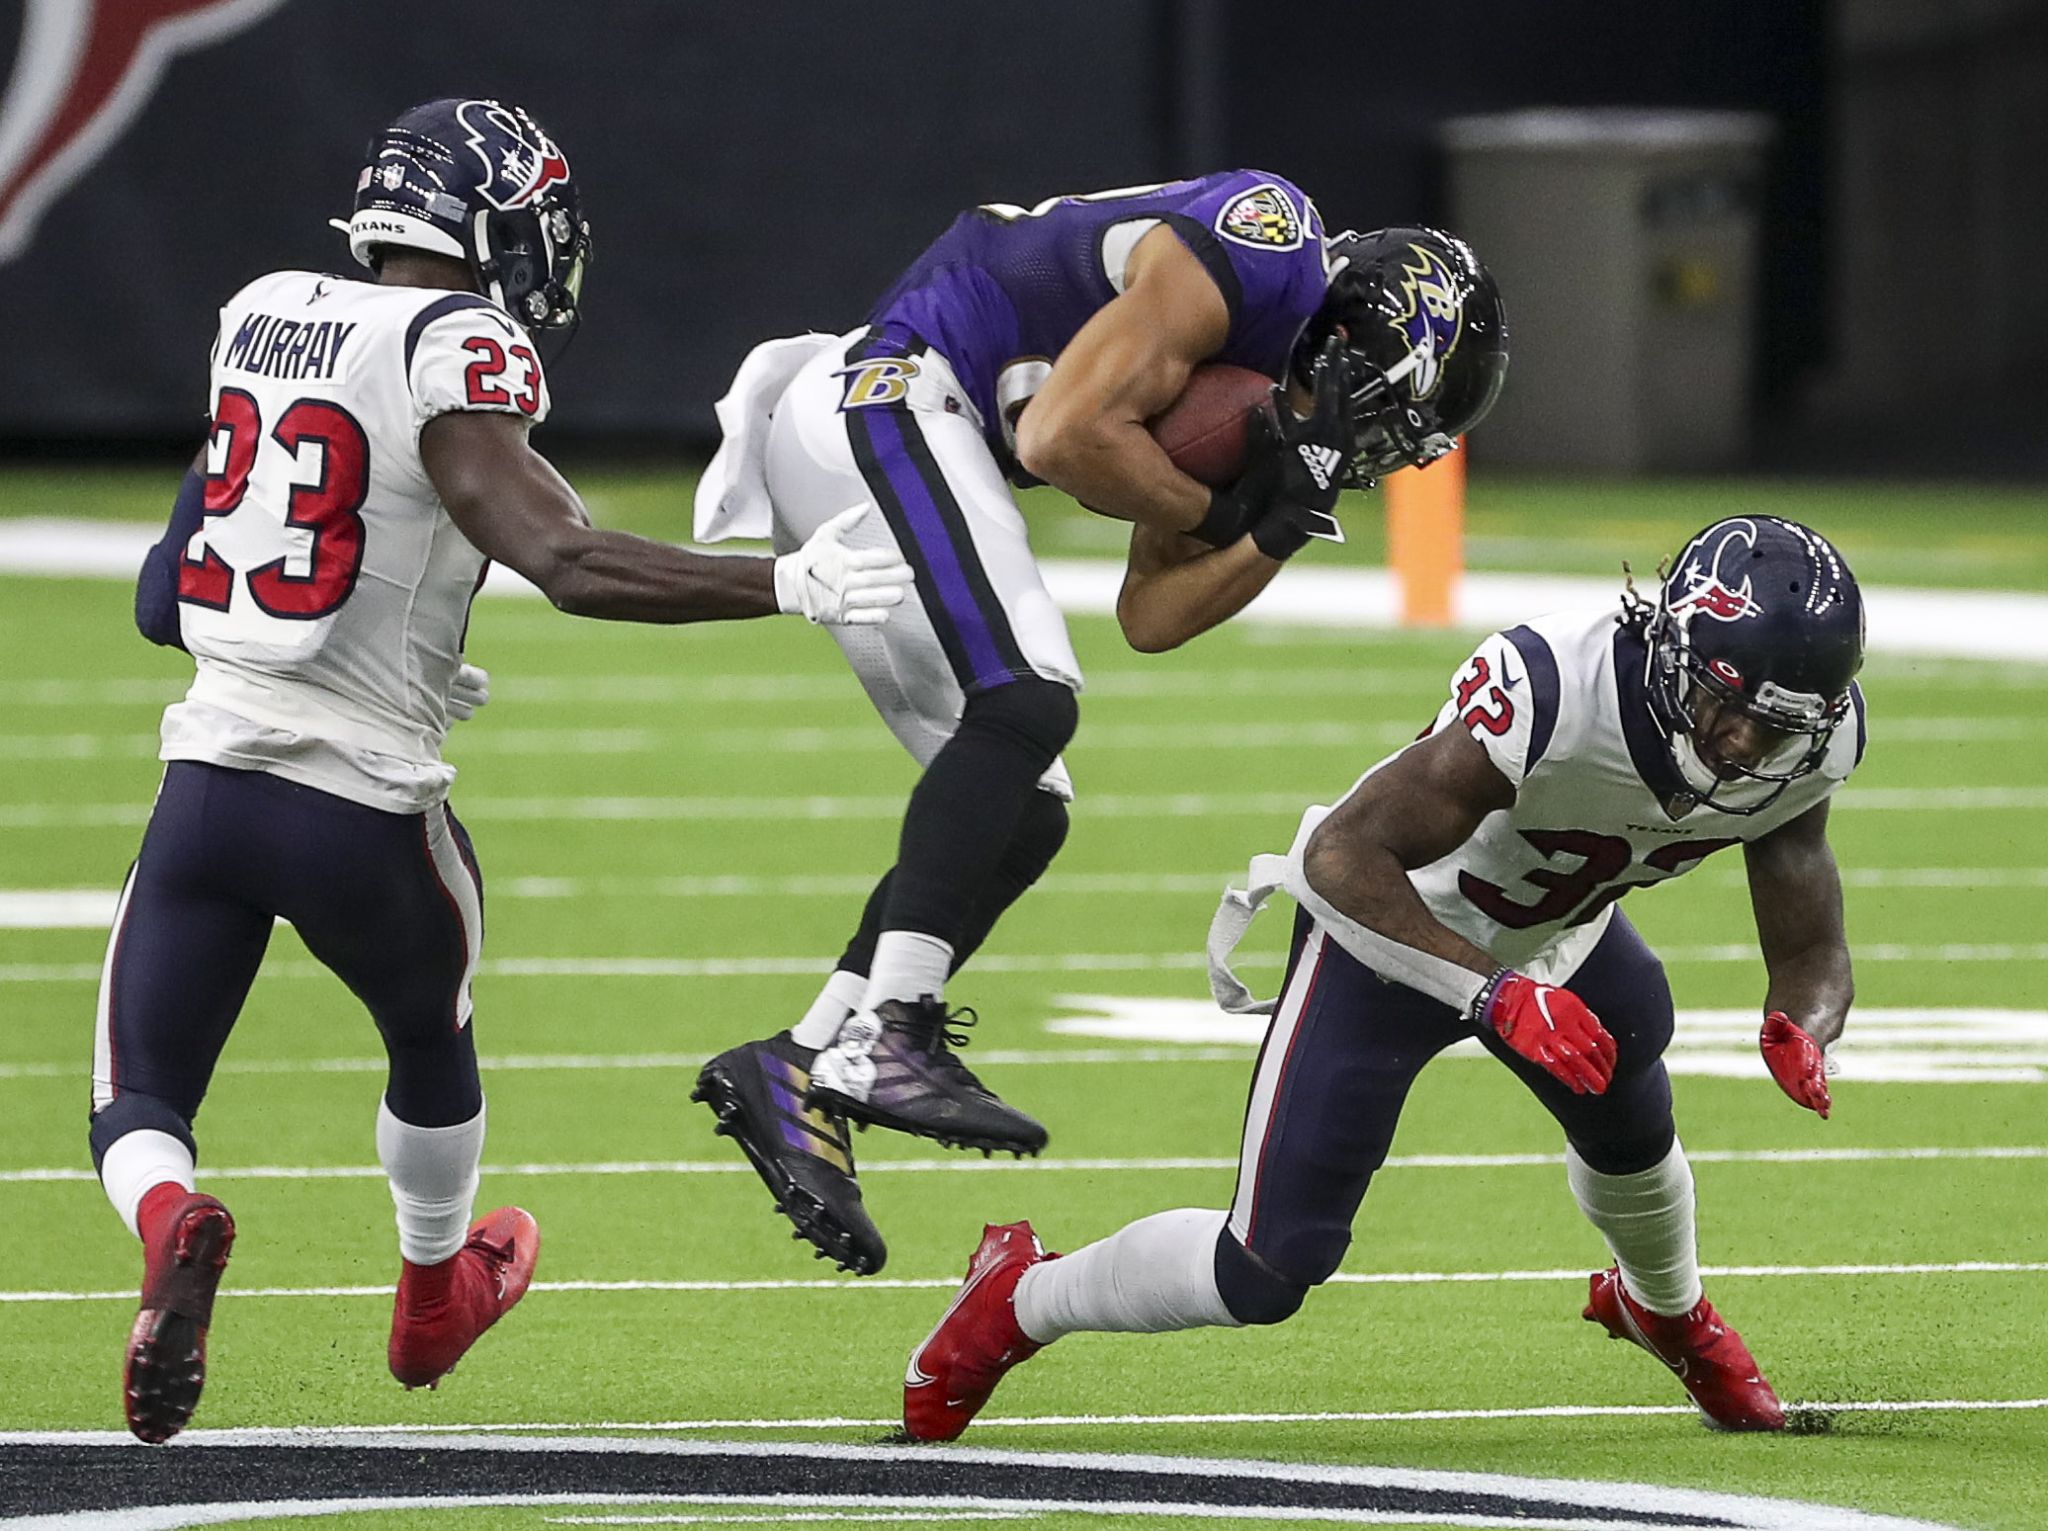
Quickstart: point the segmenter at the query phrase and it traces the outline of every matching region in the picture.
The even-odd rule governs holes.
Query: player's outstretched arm
[[[1513,806],[1515,790],[1463,727],[1447,726],[1412,746],[1363,781],[1316,829],[1303,853],[1302,871],[1310,897],[1303,900],[1353,954],[1377,971],[1463,1010],[1475,1028],[1494,1032],[1515,1052],[1579,1093],[1605,1093],[1616,1065],[1616,1048],[1611,1036],[1576,995],[1504,967],[1485,951],[1433,917],[1406,875],[1449,854],[1471,837],[1486,814]]]
[[[1017,455],[1024,470],[1068,492],[1098,513],[1169,531],[1191,531],[1202,524],[1211,507],[1211,491],[1176,468],[1144,426],[1182,394],[1192,369],[1222,348],[1229,333],[1229,310],[1212,276],[1169,228],[1160,227],[1145,235],[1128,259],[1124,292],[1093,314],[1061,352],[1048,376],[1017,422]]]
[[[184,550],[203,523],[205,451],[201,450],[183,479],[164,536],[148,551],[138,575],[134,614],[138,631],[153,644],[184,649],[178,601],[180,566]]]
[[[1769,977],[1760,1049],[1775,1080],[1791,1099],[1826,1118],[1831,1107],[1822,1050],[1841,1036],[1854,994],[1851,956],[1847,945],[1839,872],[1826,833],[1829,805],[1825,800],[1778,829],[1744,846],[1755,921]]]
[[[800,550],[780,558],[711,555],[591,525],[580,499],[562,476],[528,444],[523,423],[510,415],[457,411],[435,417],[421,432],[421,456],[436,490],[456,525],[478,551],[531,579],[559,610],[595,618],[652,623],[680,623],[800,612],[815,622],[880,623],[905,594],[911,572],[892,551],[850,549],[841,540],[866,507],[856,507],[823,526]]]

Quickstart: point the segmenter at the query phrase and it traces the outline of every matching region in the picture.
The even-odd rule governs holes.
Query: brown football
[[[1242,471],[1247,450],[1250,413],[1266,400],[1274,386],[1272,379],[1250,369],[1222,363],[1207,363],[1194,368],[1181,395],[1167,409],[1147,423],[1151,434],[1181,472],[1209,486],[1223,486],[1235,481]]]

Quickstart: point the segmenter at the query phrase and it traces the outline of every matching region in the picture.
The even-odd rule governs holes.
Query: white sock
[[[1667,1158],[1649,1169],[1630,1175],[1608,1175],[1595,1171],[1568,1146],[1566,1156],[1568,1179],[1581,1210],[1606,1239],[1629,1295],[1649,1311],[1668,1316],[1684,1315],[1700,1301],[1703,1291],[1697,1265],[1694,1180],[1681,1144],[1675,1140]]]
[[[1158,1333],[1205,1326],[1242,1327],[1225,1306],[1214,1277],[1215,1248],[1228,1216],[1223,1210],[1177,1209],[1138,1220],[1105,1239],[1060,1258],[1033,1266],[1018,1283],[1013,1300],[1018,1323],[1029,1337],[1043,1344],[1077,1331]]]
[[[375,1133],[379,1158],[390,1182],[402,1256],[417,1265],[437,1264],[453,1257],[465,1241],[478,1186],[480,1161],[485,1137],[485,1110],[466,1122],[431,1129],[401,1122],[381,1100]]]
[[[871,1009],[888,1000],[914,1001],[926,995],[942,998],[953,955],[953,946],[937,937],[910,931],[884,931],[879,938],[860,1008]]]
[[[195,1187],[195,1162],[192,1154],[182,1142],[168,1133],[152,1129],[141,1129],[124,1134],[107,1149],[101,1160],[100,1178],[105,1194],[131,1234],[139,1235],[137,1218],[142,1200],[156,1186],[170,1181],[191,1192]]]
[[[793,1038],[799,1045],[814,1049],[829,1047],[847,1017],[862,1002],[868,983],[866,976],[839,969],[832,974],[801,1020],[791,1029]]]

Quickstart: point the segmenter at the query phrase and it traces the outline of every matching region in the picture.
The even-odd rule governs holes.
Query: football
[[[1194,368],[1182,393],[1167,409],[1147,423],[1151,434],[1180,471],[1208,486],[1223,486],[1235,481],[1244,468],[1251,412],[1265,402],[1275,385],[1271,379],[1250,369],[1222,363],[1208,363]]]

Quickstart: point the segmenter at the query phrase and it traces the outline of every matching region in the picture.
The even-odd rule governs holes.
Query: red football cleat
[[[986,1225],[981,1243],[969,1263],[964,1284],[932,1332],[911,1354],[905,1375],[903,1419],[906,1434],[919,1441],[956,1440],[988,1400],[1004,1373],[1044,1348],[1021,1331],[1012,1303],[1018,1280],[1031,1266],[1059,1256],[1045,1252],[1027,1221],[1004,1225]]]
[[[1617,1267],[1591,1276],[1589,1300],[1582,1317],[1604,1325],[1611,1338],[1629,1340],[1652,1354],[1670,1368],[1711,1422],[1730,1431],[1780,1430],[1785,1424],[1783,1407],[1738,1333],[1724,1322],[1704,1295],[1689,1313],[1674,1317],[1655,1314],[1641,1306],[1625,1291]]]
[[[427,1267],[405,1261],[397,1290],[388,1353],[391,1374],[407,1388],[435,1387],[486,1331],[510,1310],[527,1291],[537,1261],[540,1239],[536,1221],[520,1207],[498,1208],[472,1224],[465,1245],[447,1261]]]
[[[213,1303],[236,1232],[233,1219],[221,1202],[209,1195],[185,1192],[149,1230],[154,1237],[145,1238],[145,1271],[139,1310],[127,1346],[124,1380],[125,1411],[130,1430],[145,1443],[162,1444],[183,1429],[193,1416],[204,1384],[207,1336]]]

